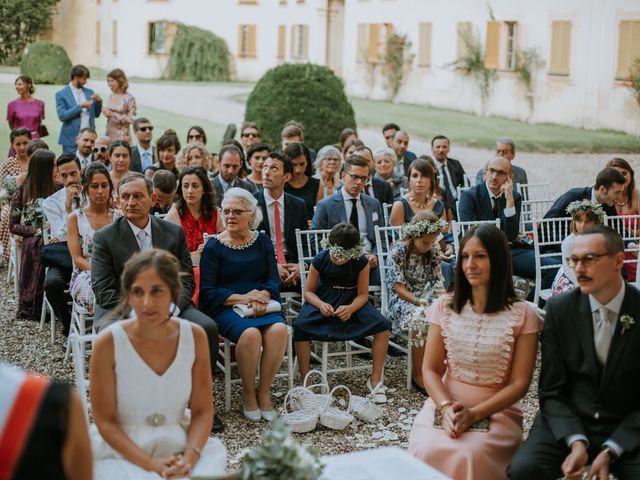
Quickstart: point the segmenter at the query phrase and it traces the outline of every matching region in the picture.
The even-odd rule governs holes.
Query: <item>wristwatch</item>
[[[605,446],[602,450],[602,452],[604,452],[608,455],[610,462],[610,463],[614,463],[618,458],[618,456],[616,452],[611,448],[607,446]]]

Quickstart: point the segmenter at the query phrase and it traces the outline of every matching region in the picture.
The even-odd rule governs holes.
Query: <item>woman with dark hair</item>
[[[357,132],[354,129],[350,128],[346,128],[341,131],[339,141],[340,149],[342,150],[345,145],[346,142],[352,140],[357,140],[358,138]]]
[[[422,371],[429,398],[414,423],[409,440],[409,452],[452,478],[464,480],[481,479],[506,479],[506,468],[522,441],[522,412],[518,403],[528,390],[535,364],[538,333],[542,327],[542,320],[533,307],[517,298],[513,287],[511,258],[507,238],[501,230],[493,225],[483,225],[469,228],[461,242],[453,295],[442,296],[425,313],[430,324]]]
[[[356,137],[355,138],[351,138],[346,141],[342,145],[341,151],[342,153],[342,157],[345,159],[351,155],[360,147],[366,145],[361,140]]]
[[[67,228],[67,240],[74,267],[70,283],[70,293],[75,302],[89,311],[93,313],[94,296],[91,284],[91,258],[93,237],[96,231],[113,222],[114,212],[111,201],[114,188],[108,170],[101,162],[92,162],[85,170],[82,180],[82,190],[83,196],[88,202],[86,207],[80,208],[69,214]]]
[[[156,150],[158,159],[154,166],[159,170],[163,169],[171,171],[178,178],[179,172],[176,166],[176,155],[180,150],[181,146],[177,136],[174,131],[167,131],[160,137],[158,139],[156,143]]]
[[[108,73],[107,78],[108,85],[112,92],[108,102],[107,106],[102,108],[102,112],[107,118],[106,136],[114,140],[124,140],[130,143],[131,141],[130,126],[134,121],[136,113],[136,103],[135,99],[131,94],[127,92],[129,84],[125,74],[121,69],[117,68]]]
[[[42,201],[57,191],[62,186],[53,182],[53,171],[55,167],[55,154],[48,150],[38,150],[33,155],[29,162],[27,173],[24,183],[16,189],[12,199],[11,208],[10,227],[11,233],[21,237],[20,292],[17,319],[25,319],[38,320],[41,312],[44,282],[44,266],[41,262],[40,253],[43,243],[42,236],[46,221],[42,209]]]
[[[314,172],[309,149],[302,143],[293,143],[288,145],[284,151],[285,154],[292,159],[294,171],[290,180],[284,187],[285,192],[300,198],[304,200],[307,210],[307,217],[312,220],[315,206],[323,197],[323,190],[321,187],[320,179],[313,177]]]
[[[118,140],[110,144],[108,151],[109,153],[110,163],[112,167],[110,175],[111,176],[112,184],[117,186],[120,180],[130,173],[131,173],[130,166],[131,156],[132,150],[128,142],[124,140]]]
[[[397,226],[410,222],[414,215],[420,211],[431,211],[446,221],[446,211],[444,203],[438,199],[438,184],[433,170],[427,161],[418,159],[412,162],[408,171],[408,185],[409,191],[397,201],[393,204],[389,220],[390,225]]]
[[[187,135],[187,144],[193,144],[206,145],[207,141],[207,137],[205,132],[203,128],[199,126],[193,126],[189,128]]]
[[[45,117],[45,105],[43,101],[33,98],[35,90],[32,78],[27,75],[19,75],[15,81],[15,88],[19,97],[15,99],[7,104],[7,120],[10,130],[14,130],[20,128],[26,128],[30,133],[32,138],[40,138],[41,134],[42,122]],[[15,152],[13,144],[8,153],[8,157],[14,156]]]
[[[29,160],[27,153],[27,147],[32,137],[30,130],[26,128],[17,128],[11,131],[10,137],[11,147],[15,154],[3,162],[0,168],[0,178],[5,196],[0,213],[0,239],[3,248],[2,263],[6,266],[9,260],[10,252],[9,242],[10,238],[9,224],[11,197],[16,188],[20,183],[18,177],[27,171]]]

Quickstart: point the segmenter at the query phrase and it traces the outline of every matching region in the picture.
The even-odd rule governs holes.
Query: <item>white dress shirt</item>
[[[485,181],[486,188],[489,193],[492,204],[492,210],[493,208],[493,204],[495,201],[499,201],[499,199],[504,195],[501,191],[501,194],[497,196],[493,194],[491,190],[489,188],[488,182]],[[509,218],[515,215],[516,213],[516,208],[514,207],[505,207],[503,211],[504,211],[504,214],[505,218]]]
[[[66,200],[67,192],[66,188],[62,188],[45,199],[43,203],[43,210],[50,227],[51,236],[56,238],[60,241],[66,241],[67,235],[67,230],[68,214],[66,210]],[[85,202],[81,201],[72,205],[72,211],[83,206]]]
[[[275,251],[277,252],[274,207],[274,203],[277,202],[279,206],[280,220],[280,227],[282,236],[284,253],[287,254],[287,250],[285,241],[284,226],[285,221],[284,220],[285,211],[284,200],[284,191],[278,199],[275,199],[270,196],[267,189],[264,189],[263,192],[265,200],[269,226],[269,235]]]
[[[353,206],[352,199],[357,199],[356,206],[358,214],[358,229],[364,241],[365,253],[369,254],[372,250],[372,245],[367,236],[368,232],[366,213],[360,196],[356,197],[351,197],[346,191],[344,187],[339,191],[341,191],[345,206],[347,223],[349,223]]]
[[[132,230],[141,251],[147,248],[153,248],[152,234],[151,225],[151,219],[150,215],[148,221],[145,227],[141,229],[132,223],[127,219],[128,224]],[[139,233],[142,229],[147,235],[146,240],[146,245],[142,245],[139,237]]]
[[[71,89],[77,104],[79,105],[85,101],[89,100],[86,96],[83,88],[76,88],[71,82],[69,85]],[[80,119],[80,130],[90,127],[90,116],[89,112],[87,108],[83,108]]]

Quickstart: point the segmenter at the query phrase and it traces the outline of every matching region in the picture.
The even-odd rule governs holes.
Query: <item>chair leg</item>
[[[56,319],[55,315],[51,306],[47,300],[45,305],[46,305],[50,315],[50,326],[51,344],[55,343],[56,323]],[[82,334],[84,335],[85,333],[83,330]]]
[[[327,378],[328,362],[328,349],[329,343],[327,342],[322,342],[322,353],[321,368],[322,374],[324,378]],[[327,387],[323,387],[323,393],[328,393]]]
[[[346,342],[345,343],[345,352],[347,352],[347,355],[345,356],[346,366],[349,369],[353,368],[352,367],[352,355],[348,353],[350,353],[352,349],[351,345],[348,341]]]
[[[412,330],[413,329],[409,328],[407,336],[407,377],[406,381],[407,385],[407,390],[411,393],[412,387]]]
[[[225,399],[225,409],[228,413],[231,408],[231,360],[230,349],[231,349],[229,340],[224,339],[224,377]]]
[[[43,302],[41,310],[40,326],[39,327],[40,330],[43,330],[45,324],[46,318],[46,294],[43,299]]]
[[[293,387],[293,378],[294,374],[293,365],[293,359],[292,330],[289,326],[288,330],[287,343],[287,359],[288,381],[288,385],[290,391]]]

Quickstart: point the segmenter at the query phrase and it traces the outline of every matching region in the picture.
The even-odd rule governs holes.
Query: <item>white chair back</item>
[[[640,267],[640,215],[630,215],[610,216],[606,217],[605,224],[617,231],[622,237],[625,247],[625,257],[624,261],[625,265],[635,264]],[[640,275],[636,266],[636,275],[634,284],[640,288]]]
[[[520,217],[520,227],[519,225],[520,232],[527,234],[532,232],[535,227],[533,220],[535,218],[543,218],[545,214],[554,203],[554,199],[542,199],[538,200],[524,200],[522,201]]]
[[[401,239],[401,226],[396,226],[380,227],[376,226],[374,229],[375,233],[377,253],[381,284],[381,314],[386,317],[388,308],[388,288],[393,288],[393,285],[389,285],[387,281],[387,270],[388,272],[387,262],[390,250],[393,244]]]
[[[455,205],[457,216],[457,218],[460,218],[460,213],[459,208],[461,196],[463,192],[472,188],[474,188],[470,186],[466,186],[460,187],[462,186],[458,186],[456,187],[457,195]]]
[[[303,297],[307,274],[307,270],[305,268],[305,264],[311,264],[311,260],[324,248],[319,244],[326,238],[327,238],[330,231],[329,229],[321,230],[304,230],[296,229],[296,242],[297,246],[300,271],[300,277],[301,289]]]
[[[389,223],[391,211],[393,204],[383,203],[382,206],[383,211],[384,223],[385,226],[389,226]]]
[[[475,186],[475,177],[470,177],[465,173],[464,172],[463,177],[464,187],[461,188],[465,189],[470,188],[474,186]]]
[[[90,351],[96,336],[95,334],[85,335],[80,335],[74,333],[69,336],[69,340],[73,362],[75,382],[76,389],[84,407],[86,418],[89,419],[89,412],[90,404],[88,395],[89,389],[89,380],[87,376],[86,356]],[[89,348],[87,352],[87,343]]]
[[[549,187],[549,182],[544,182],[540,183],[531,183],[523,184],[517,183],[516,186],[517,191],[522,197],[523,201],[546,199],[551,198]]]
[[[463,222],[457,221],[452,221],[452,230],[454,245],[454,252],[456,257],[459,257],[460,239],[466,232],[470,227],[486,224],[492,224],[499,228],[500,228],[500,219],[498,218],[494,220],[465,221]]]
[[[533,229],[535,260],[535,289],[533,303],[538,305],[540,299],[546,300],[550,294],[550,290],[542,290],[542,269],[557,269],[559,265],[556,261],[549,265],[542,265],[542,258],[552,258],[556,259],[559,255],[559,251],[563,241],[570,233],[571,217],[540,219],[533,218],[533,222],[537,227]]]

